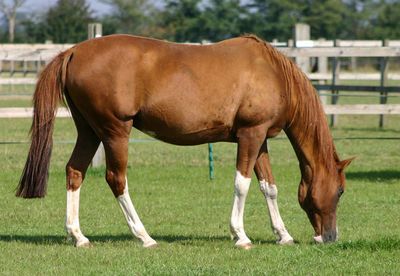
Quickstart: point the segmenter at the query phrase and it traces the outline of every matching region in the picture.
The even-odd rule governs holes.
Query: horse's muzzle
[[[317,233],[314,237],[314,241],[317,243],[320,243],[335,242],[338,240],[338,232],[337,227],[335,230],[327,232],[322,235],[317,235]]]

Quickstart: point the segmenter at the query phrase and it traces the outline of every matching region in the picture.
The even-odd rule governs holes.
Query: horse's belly
[[[233,139],[230,135],[229,129],[225,127],[220,128],[206,129],[193,133],[185,133],[179,134],[172,132],[163,132],[157,131],[159,132],[148,130],[141,130],[145,133],[157,139],[171,144],[180,145],[197,145],[207,143],[223,141],[233,141]]]
[[[145,133],[155,138],[172,144],[183,145],[196,145],[210,142],[225,141],[232,141],[230,124],[212,117],[202,116],[198,117],[193,114],[170,115],[170,116],[163,114],[163,116],[148,112],[140,112],[133,120],[133,126]]]

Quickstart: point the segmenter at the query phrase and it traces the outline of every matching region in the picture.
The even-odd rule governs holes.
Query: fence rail
[[[381,114],[381,121],[380,126],[384,125],[384,114],[398,114],[398,108],[386,104],[388,93],[400,93],[400,86],[387,86],[387,80],[400,80],[400,73],[388,73],[389,58],[400,57],[400,41],[352,41],[300,40],[295,42],[290,41],[285,45],[295,46],[297,47],[278,47],[278,50],[282,52],[289,57],[304,61],[304,58],[317,57],[319,73],[307,73],[310,79],[319,83],[314,85],[323,94],[327,91],[331,91],[332,99],[331,105],[325,105],[326,112],[333,115],[332,119],[333,125],[337,123],[337,114]],[[26,62],[30,61],[37,66],[41,66],[42,61],[47,62],[58,53],[63,50],[70,48],[74,44],[0,44],[0,71],[4,72],[7,69],[1,66],[9,61],[10,76],[19,70],[24,72],[31,71],[38,72],[37,67],[36,70],[27,67]],[[353,74],[340,72],[340,59],[343,57],[357,58],[360,57],[378,57],[380,64],[380,72],[371,74]],[[337,105],[339,95],[339,91],[360,91],[380,93],[380,103],[387,107],[380,107],[380,105],[372,105],[368,107],[364,105],[350,106]],[[36,83],[36,78],[0,78],[0,85],[27,85]],[[357,85],[343,85],[339,84],[340,80],[380,80],[380,84],[375,86]],[[332,73],[327,73],[328,64],[327,59],[329,57],[333,58],[332,69]],[[1,111],[0,117],[11,116],[9,113],[14,111],[11,108],[7,111]],[[14,67],[14,62],[20,62],[19,68]],[[274,41],[274,45],[284,45],[284,43]],[[24,116],[21,110],[15,116]],[[326,82],[331,80],[330,85]]]
[[[299,65],[308,75],[311,80],[315,80],[320,83],[315,85],[316,89],[332,91],[332,105],[323,104],[324,112],[332,115],[332,122],[337,122],[337,114],[380,114],[382,127],[384,114],[400,114],[400,105],[386,104],[388,93],[400,93],[400,87],[387,86],[387,80],[400,80],[400,74],[388,74],[388,58],[400,57],[400,41],[354,41],[327,41],[323,40],[313,41],[308,40],[304,41],[299,40],[294,42],[282,43],[275,41],[272,44],[289,57],[295,58]],[[0,91],[2,85],[8,85],[12,88],[16,85],[29,85],[36,84],[37,78],[26,78],[28,73],[34,73],[38,75],[43,65],[47,63],[60,52],[74,46],[70,44],[63,44],[59,45],[49,44],[12,44],[0,44]],[[380,64],[380,72],[376,74],[340,74],[340,61],[341,57],[378,57]],[[371,105],[337,105],[339,90],[346,91],[364,91],[379,92],[381,96],[381,104]],[[33,114],[33,108],[0,108],[0,118],[31,118]],[[380,80],[380,86],[349,86],[339,85],[339,80]],[[92,165],[95,167],[102,166],[104,159],[101,145],[93,158]],[[308,72],[310,57],[318,57],[319,73],[313,73]],[[56,116],[60,118],[72,117],[67,108],[58,108]],[[210,178],[213,178],[212,154],[212,147],[209,143]],[[328,64],[328,57],[333,57],[332,74],[327,74]],[[98,26],[89,26],[89,33],[93,38],[97,33],[93,28]],[[13,77],[16,72],[23,73],[25,78],[20,78]],[[11,77],[1,78],[2,72],[8,72]],[[331,80],[332,84],[327,84],[327,80]],[[293,47],[278,47],[288,45]]]
[[[373,105],[367,104],[358,104],[354,105],[323,105],[324,110],[327,115],[332,114],[400,114],[400,104],[384,104],[386,105],[378,104]],[[29,107],[30,108],[0,108],[0,118],[31,118],[33,114],[33,108]],[[70,111],[66,108],[59,108],[57,112],[56,117],[61,118],[66,118],[71,117]]]
[[[4,84],[5,85],[12,85],[27,84],[31,84],[35,85],[37,81],[37,78],[0,78],[0,85]]]
[[[0,108],[0,118],[31,118],[33,115],[33,109],[32,107],[28,107],[26,108]],[[56,116],[60,118],[71,117],[70,111],[66,108],[58,108]]]
[[[280,51],[289,57],[400,57],[400,47],[385,47],[380,47],[319,47],[305,48],[283,47],[277,49]]]

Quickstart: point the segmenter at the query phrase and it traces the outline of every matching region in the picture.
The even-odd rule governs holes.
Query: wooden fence
[[[331,105],[337,105],[339,97],[339,91],[347,91],[380,92],[380,104],[387,104],[388,92],[395,93],[400,93],[400,86],[387,86],[389,78],[388,69],[389,59],[395,57],[400,57],[400,41],[357,41],[349,42],[336,40],[331,42],[323,41],[317,41],[308,44],[314,47],[293,48],[286,48],[281,50],[287,55],[294,58],[301,57],[318,57],[318,67],[320,70],[320,75],[309,75],[311,80],[316,80],[320,83],[314,85],[317,90],[330,91],[332,95],[331,100]],[[340,78],[341,58],[360,58],[363,57],[375,57],[379,58],[379,62],[380,72],[373,77],[379,77],[380,84],[375,86],[357,85],[339,85]],[[379,105],[356,105],[351,107],[343,105],[334,108],[332,107],[326,110],[331,110],[332,114],[331,121],[331,125],[334,126],[338,123],[338,118],[337,114],[348,114],[348,112],[354,112],[350,114],[380,114],[380,119],[379,124],[382,128],[385,124],[386,118],[383,114],[395,114],[393,113],[387,113],[382,111],[387,109],[391,112],[396,112],[397,107],[383,107]],[[354,74],[350,77],[347,73],[347,79],[366,79],[371,76],[364,74]],[[327,78],[327,58],[332,57],[332,63],[331,76]],[[390,79],[400,79],[400,75],[391,74]],[[330,84],[325,83],[330,80]]]
[[[400,104],[388,104],[384,105],[380,104],[371,105],[363,104],[357,104],[353,105],[323,105],[325,113],[329,115],[334,114],[338,115],[339,114],[366,114],[373,115],[382,114],[391,115],[396,114],[400,114]],[[29,107],[30,108],[0,108],[0,118],[31,118],[33,114],[33,108]],[[59,108],[56,115],[58,118],[62,118],[71,117],[70,111],[66,108]]]
[[[289,57],[293,58],[300,62],[299,66],[306,72],[311,80],[319,83],[314,85],[319,91],[331,91],[332,104],[326,104],[324,97],[320,98],[324,104],[324,112],[332,116],[332,126],[336,125],[338,121],[337,114],[380,114],[380,127],[385,125],[385,114],[400,114],[400,104],[387,104],[388,93],[400,93],[400,86],[387,86],[387,80],[400,80],[400,74],[388,74],[389,58],[400,57],[400,41],[385,41],[382,45],[382,41],[329,41],[321,40],[315,41],[307,40],[305,41],[290,41],[286,44],[275,41],[272,44]],[[26,78],[29,73],[38,75],[43,66],[61,51],[65,50],[73,46],[72,44],[55,45],[51,44],[2,44],[0,48],[0,94],[2,85],[8,85],[12,88],[16,85],[32,85],[38,80],[34,77]],[[380,72],[373,74],[340,73],[342,57],[346,58],[351,57],[353,62],[355,58],[378,57],[380,62]],[[381,104],[369,105],[358,104],[354,105],[337,105],[339,95],[339,91],[367,91],[381,94]],[[0,108],[0,118],[32,118],[33,108]],[[362,80],[371,79],[380,80],[380,85],[376,86],[354,85],[340,85],[339,80]],[[94,168],[103,165],[104,156],[101,144],[92,161]],[[319,73],[308,73],[309,58],[318,58]],[[71,117],[70,112],[65,108],[58,108],[57,117]],[[98,32],[98,26],[89,26],[89,32],[94,38]],[[328,57],[333,58],[332,73],[328,73]],[[22,73],[23,78],[14,77],[15,73]],[[8,78],[1,77],[3,72],[7,72]],[[212,177],[212,164],[210,160],[210,177]],[[209,153],[212,160],[212,149]]]
[[[278,47],[279,50],[289,57],[296,59],[299,58],[313,58],[317,57],[319,72],[315,73],[307,73],[310,79],[319,82],[314,85],[319,91],[330,91],[332,95],[332,101],[329,105],[325,103],[325,110],[328,114],[332,114],[332,122],[334,126],[337,122],[337,114],[381,114],[380,126],[384,126],[384,114],[399,114],[399,107],[395,105],[387,105],[387,97],[389,93],[400,93],[400,86],[387,86],[388,80],[400,80],[400,74],[388,73],[388,65],[392,57],[400,57],[400,41],[331,41],[319,40],[315,41],[307,40],[305,41],[296,41],[294,46],[293,41],[289,41],[287,45],[298,47]],[[43,63],[47,62],[59,52],[73,46],[72,44],[4,44],[0,46],[0,72],[8,71],[8,78],[2,78],[0,74],[0,90],[2,85],[36,84],[36,78],[21,78],[13,77],[15,72],[21,72],[25,75],[30,72],[34,73],[38,73]],[[380,72],[371,74],[340,73],[341,58],[363,58],[365,57],[378,57],[380,62]],[[381,104],[373,105],[337,105],[339,95],[339,91],[362,91],[379,93],[381,97]],[[380,80],[380,84],[375,86],[355,85],[340,85],[340,81],[346,79],[360,80],[371,79]],[[333,58],[331,73],[328,73],[327,62],[328,57]],[[280,46],[286,44],[275,41],[273,44]],[[0,110],[0,118],[9,115],[2,115],[4,111]]]

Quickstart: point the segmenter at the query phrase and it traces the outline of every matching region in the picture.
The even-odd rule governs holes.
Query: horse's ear
[[[354,157],[344,160],[338,162],[338,169],[340,170],[344,170],[356,157],[355,155]]]

